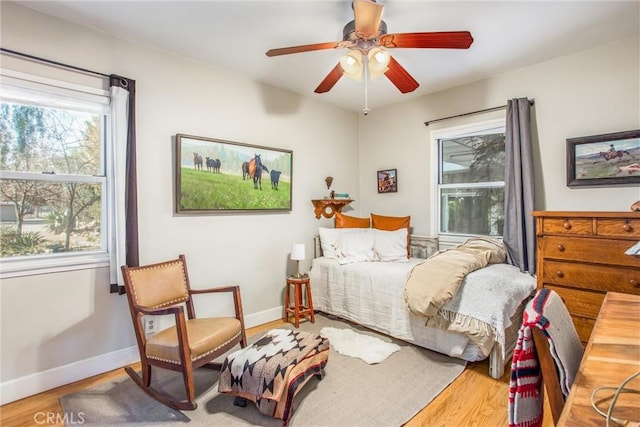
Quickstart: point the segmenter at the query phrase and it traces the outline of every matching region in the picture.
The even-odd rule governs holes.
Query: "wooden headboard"
[[[425,259],[436,253],[439,249],[438,236],[429,236],[410,234],[410,257]],[[321,257],[322,255],[322,250],[319,236],[317,234],[314,238],[314,258]]]

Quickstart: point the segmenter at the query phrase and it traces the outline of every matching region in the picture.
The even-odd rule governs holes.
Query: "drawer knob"
[[[565,251],[565,247],[561,244],[557,245],[557,250],[561,252],[564,252]]]
[[[564,273],[562,271],[558,270],[556,273],[557,277],[562,278],[564,277]]]
[[[640,288],[640,284],[637,280],[633,279],[631,279],[630,282],[631,285],[636,288]]]
[[[626,222],[623,226],[623,230],[626,232],[631,232],[633,229],[631,225],[627,223]]]
[[[570,222],[568,221],[570,220],[566,220],[563,225],[563,226],[566,230],[570,230],[572,227]]]

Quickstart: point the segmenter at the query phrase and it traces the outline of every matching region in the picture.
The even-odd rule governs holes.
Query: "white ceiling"
[[[328,94],[315,94],[313,90],[335,65],[345,51],[341,49],[309,52],[269,58],[265,54],[267,49],[342,40],[342,27],[353,18],[350,0],[223,1],[35,1],[16,1],[16,3],[119,37],[187,57],[354,111],[360,111],[364,105],[364,83],[343,77]],[[416,91],[403,95],[384,76],[369,83],[369,107],[373,109],[463,84],[640,33],[640,1],[451,1],[379,0],[384,5],[383,20],[388,24],[388,33],[469,30],[475,40],[469,50],[407,49],[391,49],[391,53],[421,85]]]

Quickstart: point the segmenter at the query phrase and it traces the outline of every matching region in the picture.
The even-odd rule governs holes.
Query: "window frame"
[[[101,185],[100,228],[100,249],[80,252],[66,252],[50,254],[39,254],[11,257],[0,257],[0,279],[95,268],[109,267],[110,263],[110,224],[115,207],[109,204],[109,189],[113,184],[113,178],[108,176],[106,166],[106,154],[108,145],[113,143],[111,136],[110,94],[107,90],[7,69],[0,69],[0,87],[5,88],[10,87],[12,95],[2,97],[2,102],[13,102],[50,108],[58,108],[71,109],[99,114],[101,123],[100,142],[101,163],[99,172],[95,175],[67,174],[44,175],[33,172],[0,170],[0,177],[4,179],[18,179],[57,182],[75,182]],[[20,93],[24,93],[24,99],[20,99]],[[38,99],[38,92],[43,97]]]
[[[442,207],[440,194],[442,189],[453,188],[504,188],[505,181],[496,181],[475,183],[471,182],[466,183],[440,184],[441,167],[442,163],[440,144],[441,140],[474,134],[498,128],[506,131],[506,118],[502,114],[500,117],[492,118],[477,119],[473,122],[445,127],[440,128],[432,131],[430,135],[432,166],[431,205],[433,206],[431,218],[431,228],[434,234],[438,236],[441,247],[446,248],[459,244],[476,235],[467,233],[441,232]],[[502,236],[491,236],[501,241]]]

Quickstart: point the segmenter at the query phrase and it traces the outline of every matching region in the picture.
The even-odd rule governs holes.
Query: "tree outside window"
[[[102,223],[102,196],[105,180],[103,169],[103,139],[105,116],[99,113],[1,101],[0,106],[0,167],[2,175],[0,181],[1,223],[0,256],[7,257],[65,252],[81,252],[101,250],[104,246],[101,235]]]
[[[476,132],[470,135],[454,136],[438,139],[439,172],[438,176],[439,216],[439,233],[467,235],[479,235],[502,236],[504,220],[504,190],[505,140],[504,127]]]

